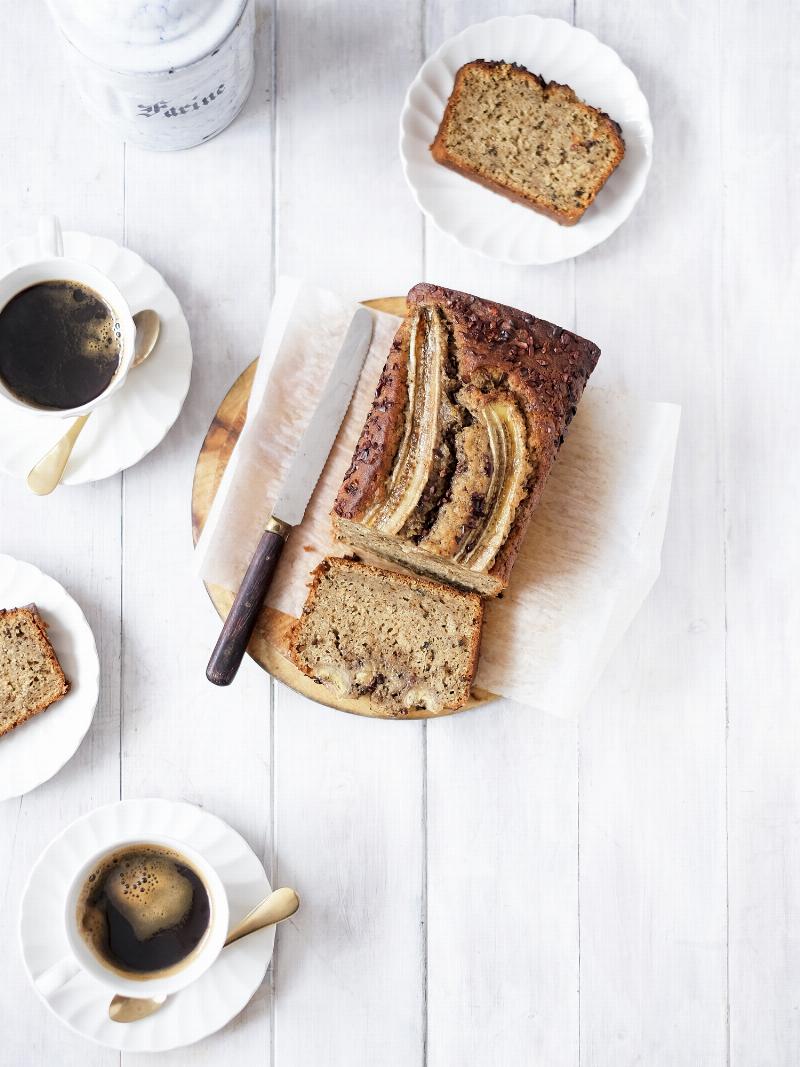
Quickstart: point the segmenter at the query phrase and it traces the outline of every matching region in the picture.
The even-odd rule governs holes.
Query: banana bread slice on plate
[[[577,223],[623,158],[626,150],[619,125],[603,112],[582,102],[569,86],[547,81],[517,64],[479,59],[463,65],[456,73],[455,82],[431,150],[434,160],[489,188],[568,226]]]
[[[326,557],[313,572],[310,591],[301,616],[290,633],[289,648],[292,660],[301,671],[343,697],[367,696],[372,704],[390,716],[402,716],[418,708],[434,713],[462,708],[468,701],[478,661],[483,611],[480,597],[426,579],[373,567],[350,558]]]
[[[566,429],[600,353],[596,345],[550,323],[515,309],[429,284],[419,284],[407,295],[408,313],[395,338],[369,414],[333,507],[333,527],[337,539],[357,549],[486,596],[496,596],[505,588],[527,526],[539,500]]]
[[[0,610],[0,736],[47,708],[69,692],[69,684],[47,636],[45,624],[33,607]]]

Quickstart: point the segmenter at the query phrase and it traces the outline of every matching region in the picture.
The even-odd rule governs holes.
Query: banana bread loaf
[[[367,696],[374,707],[392,716],[401,716],[419,708],[435,713],[460,708],[468,701],[478,659],[483,611],[481,598],[425,579],[372,567],[351,559],[328,557],[313,571],[311,588],[302,614],[290,633],[290,654],[294,663],[305,673],[343,697]]]
[[[512,308],[430,284],[419,284],[407,294],[408,313],[398,331],[377,388],[375,398],[333,508],[334,533],[341,542],[489,597],[504,590],[522,539],[587,380],[600,355],[597,346],[557,326]]]
[[[604,113],[582,102],[570,87],[550,82],[516,64],[475,60],[460,67],[431,151],[438,162],[487,187],[569,226],[577,223],[624,156],[625,148],[619,125]]]
[[[46,633],[46,627],[35,608],[0,609],[0,736],[47,708],[69,692],[69,685]]]

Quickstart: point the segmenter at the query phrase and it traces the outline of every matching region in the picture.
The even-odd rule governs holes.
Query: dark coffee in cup
[[[121,354],[121,329],[113,311],[100,295],[88,286],[73,281],[53,280],[32,285],[15,295],[0,311],[0,378],[9,391],[24,402],[43,408],[66,409],[82,406],[102,394],[110,383],[119,365]]]
[[[124,976],[143,979],[176,971],[188,963],[204,940],[210,924],[211,912],[209,893],[200,875],[180,853],[159,845],[144,843],[124,846],[103,858],[86,879],[78,898],[76,919],[80,935],[100,963]]]

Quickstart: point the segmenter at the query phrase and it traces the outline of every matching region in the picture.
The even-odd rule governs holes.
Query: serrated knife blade
[[[325,464],[348,408],[368,350],[373,330],[373,316],[366,308],[359,308],[354,314],[324,390],[322,399],[315,410],[304,432],[273,508],[273,515],[291,526],[299,525]]]
[[[373,316],[367,308],[358,308],[351,321],[320,400],[301,438],[264,531],[226,619],[206,671],[207,678],[216,685],[229,685],[237,673],[277,566],[283,546],[293,527],[300,524],[348,408],[367,354],[373,331]]]

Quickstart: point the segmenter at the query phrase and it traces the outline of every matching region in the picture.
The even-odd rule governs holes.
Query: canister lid
[[[96,63],[114,70],[135,73],[155,73],[186,66],[204,57],[222,43],[232,30],[249,0],[49,0],[51,11],[65,35],[78,50]]]

